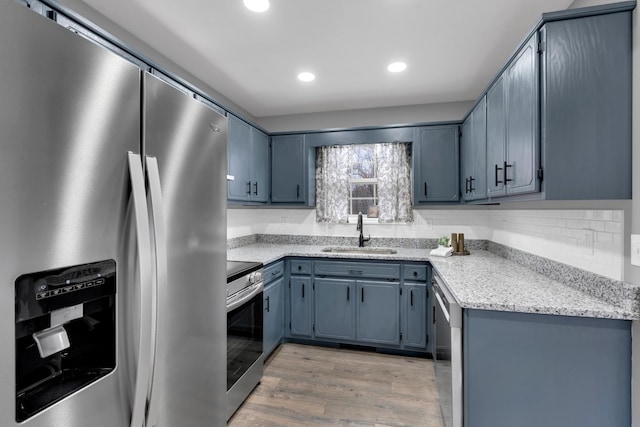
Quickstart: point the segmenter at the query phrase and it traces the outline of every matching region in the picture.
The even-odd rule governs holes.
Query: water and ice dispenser
[[[92,263],[22,275],[15,281],[16,421],[22,422],[80,389],[106,375],[114,369],[116,364],[116,265],[114,259]]]

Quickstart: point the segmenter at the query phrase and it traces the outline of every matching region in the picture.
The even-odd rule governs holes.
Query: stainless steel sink
[[[353,247],[340,246],[336,247],[327,247],[322,249],[322,252],[337,253],[349,253],[372,254],[396,254],[397,250],[389,248],[365,247]]]

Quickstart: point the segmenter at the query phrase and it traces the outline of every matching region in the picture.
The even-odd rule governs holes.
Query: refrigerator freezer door
[[[158,289],[158,328],[156,361],[152,391],[150,425],[194,427],[226,425],[226,224],[227,126],[226,119],[204,105],[180,92],[145,72],[143,79],[144,125],[143,137],[146,155],[156,157],[161,187],[167,251],[167,284]]]
[[[16,2],[3,0],[0,5],[0,197],[0,281],[5,288],[0,297],[0,339],[3,343],[0,353],[0,425],[4,427],[17,426],[16,418],[15,300],[11,284],[23,273],[41,271],[109,259],[115,260],[117,268],[118,362],[114,371],[23,422],[22,427],[128,427],[131,416],[131,397],[136,371],[126,360],[135,360],[137,337],[123,333],[124,328],[140,324],[132,309],[127,316],[124,295],[135,296],[136,270],[134,227],[131,220],[130,182],[127,167],[127,151],[139,151],[140,113],[140,70],[120,58],[42,17]]]

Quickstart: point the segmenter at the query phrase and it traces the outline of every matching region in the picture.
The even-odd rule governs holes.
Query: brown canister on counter
[[[462,233],[458,233],[458,239],[457,252],[462,253],[465,251],[464,242],[464,234]]]
[[[450,243],[450,247],[452,247],[454,252],[455,252],[458,250],[458,246],[457,233],[452,233],[451,236]]]

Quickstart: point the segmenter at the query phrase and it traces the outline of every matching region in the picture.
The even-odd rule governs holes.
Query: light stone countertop
[[[342,259],[417,261],[430,262],[460,304],[462,308],[516,312],[615,319],[639,319],[638,314],[618,307],[540,274],[517,263],[483,250],[474,250],[469,256],[429,257],[429,249],[416,249],[394,248],[397,254],[326,253],[321,250],[327,246],[257,243],[228,250],[227,255],[228,260],[261,262],[266,265],[287,256]]]

